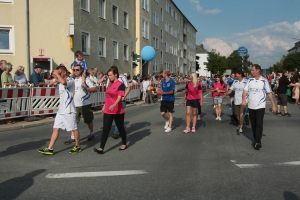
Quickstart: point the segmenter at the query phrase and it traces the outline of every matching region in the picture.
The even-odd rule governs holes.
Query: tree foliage
[[[298,71],[300,71],[300,52],[296,52],[298,53],[293,53],[289,54],[286,56],[285,57],[282,63],[283,67],[283,69],[290,71],[294,71],[297,67]]]
[[[234,50],[227,59],[228,70],[229,69],[231,69],[233,73],[235,73],[241,70],[246,72],[248,73],[250,72],[249,67],[250,65],[251,67],[252,63],[253,62],[249,61],[249,55],[243,57],[239,56],[237,50]]]
[[[217,54],[216,50],[213,49],[211,52],[208,52],[208,61],[209,62],[205,63],[208,71],[211,71],[212,74],[222,74],[226,71],[227,67],[227,63],[226,58],[227,57],[221,56],[219,52]]]

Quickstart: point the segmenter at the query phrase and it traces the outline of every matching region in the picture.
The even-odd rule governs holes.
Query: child
[[[80,51],[76,51],[75,54],[76,58],[75,58],[74,62],[73,62],[71,67],[73,71],[74,66],[77,65],[81,65],[83,71],[88,69],[87,66],[85,59],[83,59],[83,53]]]

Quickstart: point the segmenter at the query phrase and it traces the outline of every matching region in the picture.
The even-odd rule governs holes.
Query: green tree
[[[298,53],[293,53],[286,55],[285,59],[283,61],[282,66],[283,64],[283,69],[290,71],[295,71],[295,68],[297,68],[299,72],[300,68],[300,52],[296,52]]]
[[[227,57],[227,61],[228,69],[231,69],[233,73],[235,73],[241,70],[242,70],[248,73],[250,72],[249,67],[250,65],[251,67],[252,63],[253,62],[249,61],[249,55],[242,57],[238,55],[237,50],[235,50],[230,54],[231,55]]]
[[[285,70],[283,66],[283,62],[286,56],[283,56],[279,62],[277,62],[270,67],[269,70],[270,74],[272,72],[279,73],[283,72]]]
[[[226,57],[222,56],[221,56],[219,52],[217,54],[216,50],[213,49],[211,52],[208,52],[208,62],[205,63],[208,71],[211,71],[212,74],[222,74],[226,71],[227,67]]]

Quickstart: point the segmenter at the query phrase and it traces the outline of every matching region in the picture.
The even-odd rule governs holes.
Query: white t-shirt
[[[237,105],[241,105],[242,103],[242,97],[243,91],[247,83],[247,82],[244,78],[242,81],[236,80],[235,79],[230,88],[230,90],[231,90],[235,92],[234,99],[234,104]]]
[[[75,107],[79,107],[91,104],[90,94],[82,85],[82,79],[80,76],[79,78],[75,78],[75,92],[74,99]],[[87,87],[91,88],[96,87],[93,81],[88,77],[86,77],[86,81],[85,82],[87,86]]]
[[[75,83],[74,79],[70,78],[67,78],[67,85],[64,85],[60,83],[59,86],[60,104],[59,109],[57,113],[59,114],[63,114],[76,113],[76,110],[74,102],[75,84]]]
[[[143,91],[146,92],[148,90],[150,90],[150,81],[143,81],[142,86],[143,84]]]
[[[128,79],[122,74],[120,74],[118,80],[122,82],[125,86],[125,88],[131,87],[130,86]],[[108,87],[110,81],[109,77],[107,80],[106,87]]]
[[[249,78],[245,87],[244,90],[248,91],[249,99],[248,108],[252,109],[256,109],[265,108],[266,104],[266,100],[267,94],[272,92],[269,84],[267,79],[261,76],[259,79],[251,78]]]

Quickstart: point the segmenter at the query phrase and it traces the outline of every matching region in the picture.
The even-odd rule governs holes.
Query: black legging
[[[198,107],[198,115],[201,115],[201,106],[199,102]]]
[[[126,132],[124,126],[124,118],[125,114],[104,114],[103,119],[103,131],[100,146],[100,148],[104,149],[106,142],[108,138],[108,135],[111,129],[113,121],[115,121],[115,123],[120,133],[120,135],[122,139],[122,144],[125,145],[126,145]]]
[[[256,142],[261,143],[263,128],[263,121],[265,110],[265,108],[260,108],[262,109],[255,109],[257,110],[252,109],[248,109],[249,111],[249,116],[251,123],[252,133],[253,131],[254,142]]]

